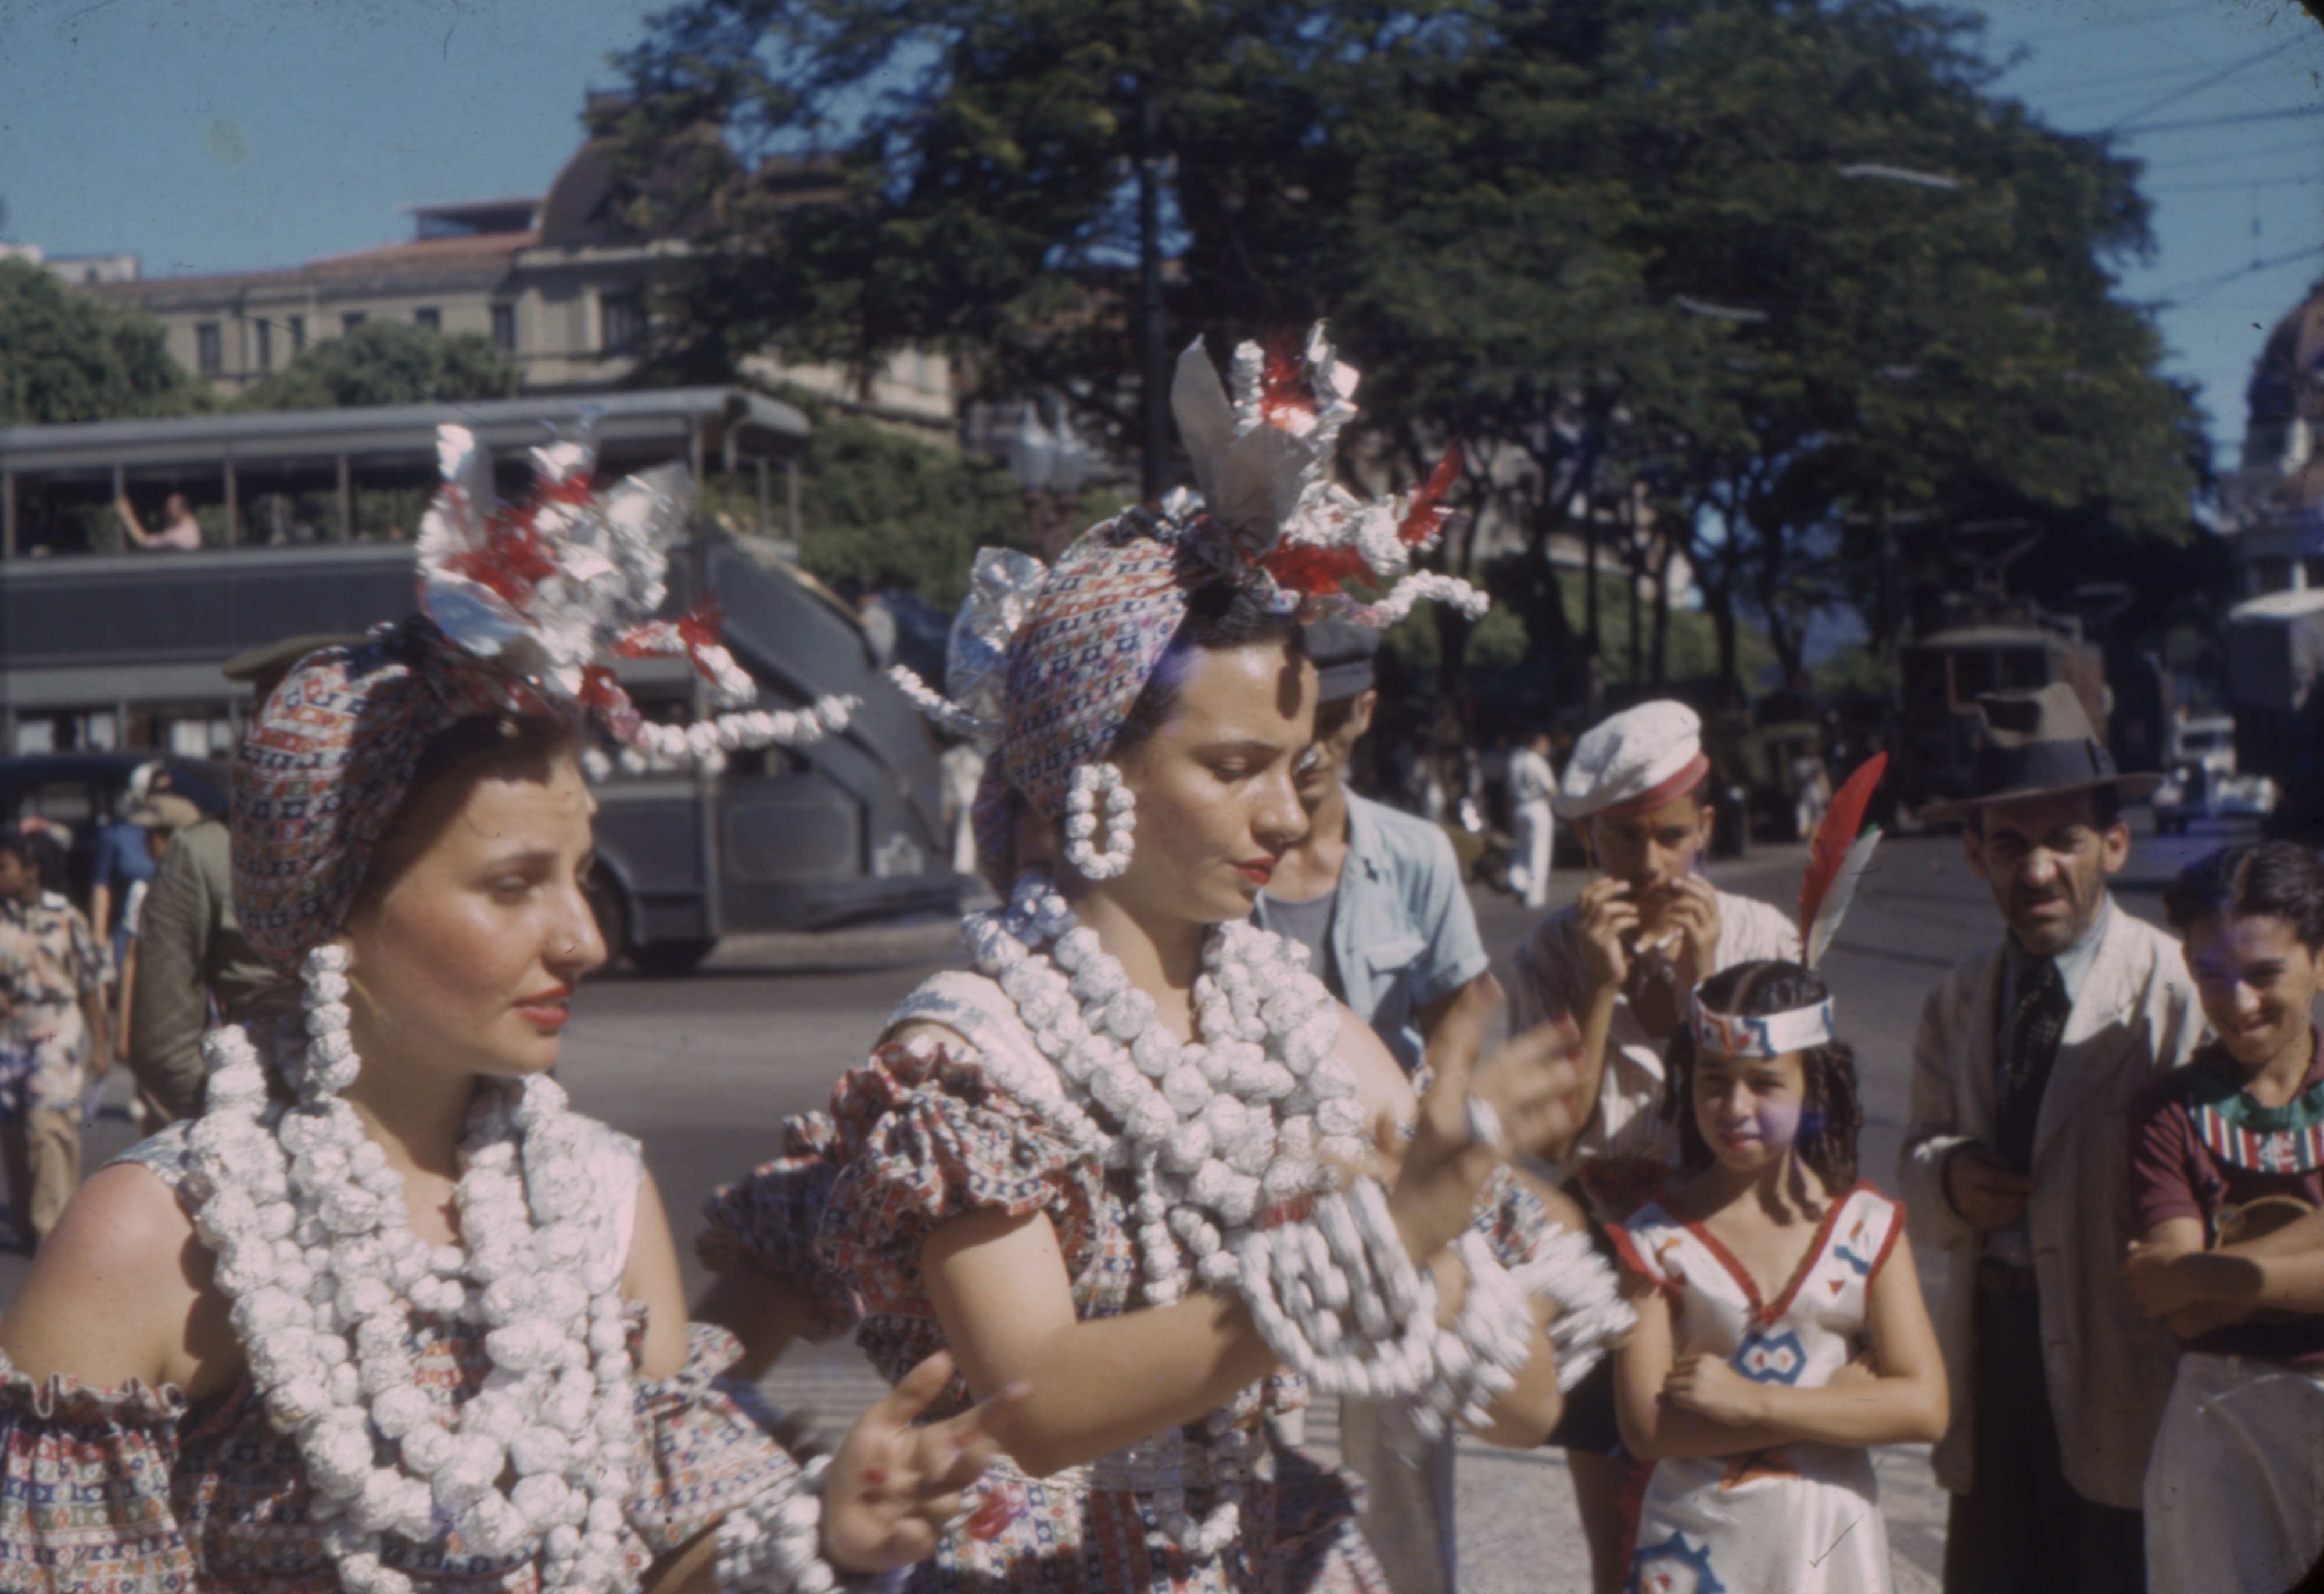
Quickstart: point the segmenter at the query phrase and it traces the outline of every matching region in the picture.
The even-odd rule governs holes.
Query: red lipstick
[[[1268,883],[1276,861],[1272,858],[1263,857],[1257,859],[1240,861],[1234,865],[1240,872],[1259,886],[1263,887]]]
[[[572,993],[571,986],[560,984],[520,1000],[513,1005],[516,1012],[529,1022],[544,1028],[560,1029],[569,1018],[569,1009],[567,1004]]]

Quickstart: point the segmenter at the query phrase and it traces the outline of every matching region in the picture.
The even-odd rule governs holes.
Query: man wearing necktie
[[[1915,1046],[1908,1127],[1900,1166],[1916,1242],[1947,1250],[1951,1270],[1938,1325],[1952,1395],[1952,1425],[1933,1457],[1939,1480],[1951,1493],[1943,1584],[1950,1594],[2135,1594],[2145,1586],[2140,1488],[2172,1372],[2175,1348],[2169,1335],[2144,1319],[2117,1271],[2132,1235],[2126,1113],[2132,1097],[2155,1072],[2184,1064],[2205,1028],[2177,942],[2111,903],[2106,882],[2126,863],[2131,841],[2120,806],[2152,790],[2155,777],[2118,774],[2070,686],[1980,698],[1986,722],[1967,800],[1932,806],[1928,817],[1960,819],[1969,863],[1989,886],[2006,928],[2003,940],[1959,963],[1927,1000]]]

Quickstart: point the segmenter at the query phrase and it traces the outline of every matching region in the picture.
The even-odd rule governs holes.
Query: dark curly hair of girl
[[[1836,1040],[1802,1052],[1805,1101],[1794,1147],[1801,1162],[1815,1172],[1833,1198],[1856,1184],[1857,1139],[1863,1122],[1852,1047]],[[1808,968],[1788,961],[1759,961],[1737,964],[1718,973],[1697,988],[1702,1003],[1711,1011],[1736,1016],[1761,1016],[1815,1006],[1831,995],[1822,981]],[[1680,1173],[1689,1177],[1710,1166],[1714,1159],[1702,1134],[1693,1108],[1692,1085],[1695,1049],[1691,1027],[1683,1024],[1672,1037],[1667,1053],[1668,1085],[1661,1109],[1664,1119],[1675,1123],[1680,1147]]]

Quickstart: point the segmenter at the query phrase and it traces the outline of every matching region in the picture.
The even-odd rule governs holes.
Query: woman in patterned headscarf
[[[953,702],[907,683],[948,726],[997,744],[978,806],[980,849],[1010,906],[967,921],[975,970],[935,975],[899,1006],[870,1058],[838,1083],[829,1113],[787,1125],[783,1156],[714,1200],[704,1258],[723,1271],[717,1309],[763,1357],[795,1330],[825,1334],[858,1321],[858,1341],[889,1377],[942,1349],[962,1368],[945,1410],[1039,1368],[1038,1387],[1004,1425],[984,1504],[914,1575],[916,1589],[1239,1591],[1384,1588],[1342,1480],[1269,1445],[1267,1419],[1302,1402],[1301,1375],[1325,1392],[1393,1401],[1425,1439],[1456,1415],[1501,1442],[1536,1443],[1557,1415],[1561,1357],[1584,1366],[1626,1314],[1609,1273],[1499,1164],[1560,1126],[1563,1036],[1534,1036],[1469,1069],[1476,1037],[1452,1047],[1425,1106],[1371,1031],[1331,999],[1283,942],[1244,923],[1276,858],[1305,825],[1291,773],[1311,740],[1317,677],[1300,647],[1299,615],[1325,609],[1381,622],[1429,590],[1467,600],[1465,587],[1403,571],[1437,527],[1439,480],[1407,506],[1359,503],[1329,480],[1352,378],[1318,336],[1302,355],[1240,351],[1231,402],[1197,347],[1181,364],[1176,404],[1206,497],[1130,511],[1090,531],[1047,572],[1020,556],[982,555],[947,674]],[[1374,1128],[1417,1122],[1410,1142],[1376,1159]],[[1466,1297],[1453,1331],[1437,1327],[1435,1285]],[[1340,592],[1351,576],[1390,590],[1370,607]]]
[[[686,1322],[669,1230],[635,1142],[572,1111],[551,1079],[573,984],[606,955],[581,887],[592,856],[590,801],[578,761],[585,705],[659,754],[590,658],[608,634],[650,647],[663,531],[683,513],[672,478],[589,497],[586,451],[545,450],[550,492],[521,514],[485,513],[474,447],[447,428],[447,485],[421,549],[431,618],[308,656],[266,701],[236,755],[233,816],[236,909],[255,947],[303,987],[303,1015],[211,1035],[207,1110],[137,1146],[83,1188],[0,1323],[0,1560],[9,1589],[257,1594],[530,1594],[549,1590],[828,1590],[837,1568],[878,1571],[926,1553],[982,1461],[991,1409],[920,1431],[906,1424],[952,1371],[941,1359],[918,1371],[853,1433],[822,1487],[717,1381],[735,1350],[728,1335]],[[698,627],[684,640],[713,667],[733,663]]]

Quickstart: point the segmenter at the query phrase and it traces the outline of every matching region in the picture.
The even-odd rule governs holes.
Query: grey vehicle
[[[493,452],[504,494],[521,495],[524,448],[579,419],[582,400],[542,399],[0,429],[0,747],[24,753],[145,746],[187,755],[224,756],[249,713],[247,689],[224,680],[217,665],[238,652],[297,634],[359,631],[413,611],[416,574],[410,542],[356,539],[355,491],[374,486],[425,487],[433,478],[437,425],[462,423]],[[609,777],[597,787],[600,864],[593,892],[611,944],[649,971],[688,968],[730,932],[812,929],[955,908],[962,880],[948,867],[934,748],[914,709],[875,668],[851,613],[788,561],[781,539],[698,522],[672,557],[669,613],[712,596],[724,611],[724,637],[771,708],[798,707],[827,694],[854,695],[862,703],[846,732],[806,747],[738,755],[720,772]],[[726,389],[688,389],[592,398],[603,476],[678,458],[758,486],[759,530],[767,526],[769,467],[788,468],[808,431],[805,417],[765,397]],[[136,491],[176,491],[224,513],[229,542],[196,552],[105,553],[69,548],[75,510]],[[683,665],[645,660],[622,677],[648,717],[683,723],[706,707]],[[244,540],[262,502],[337,500],[337,524],[309,543],[276,546]]]

